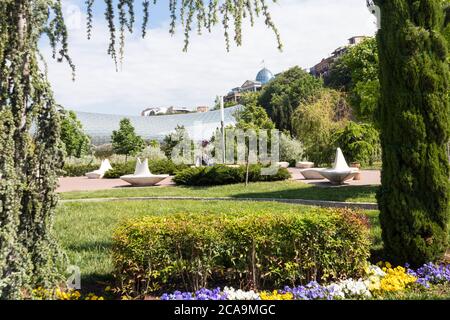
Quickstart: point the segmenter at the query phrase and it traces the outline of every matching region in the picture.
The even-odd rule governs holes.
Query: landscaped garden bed
[[[267,202],[255,203],[251,202],[201,201],[124,201],[84,203],[76,202],[61,204],[59,210],[56,221],[56,232],[72,264],[81,267],[82,283],[81,299],[90,298],[96,299],[101,296],[113,299],[128,298],[130,297],[109,289],[117,287],[117,282],[113,276],[114,270],[113,257],[113,233],[116,228],[126,221],[135,220],[156,216],[160,217],[169,216],[182,212],[189,214],[203,213],[210,216],[219,215],[231,216],[252,214],[256,212],[263,214],[277,213],[283,215],[308,215],[313,208],[305,206]],[[431,284],[428,289],[416,282],[409,283],[405,290],[395,291],[386,291],[381,294],[374,294],[370,297],[344,297],[348,299],[425,299],[450,298],[450,286],[446,281],[441,284]],[[239,291],[240,286],[232,283],[226,283],[216,284],[222,288],[234,286],[235,290],[227,289],[228,298],[253,296],[254,300],[261,297],[262,292],[264,298],[290,298],[290,295],[283,295],[285,285],[289,285],[292,290],[299,290],[299,283],[284,283],[269,285],[258,291],[253,292],[248,288],[244,291]],[[370,248],[371,252],[378,252],[382,247],[378,217],[378,211],[361,211],[369,219],[371,244]],[[188,297],[192,298],[196,290],[191,290],[189,294],[181,294],[187,291],[182,285],[176,288],[166,290],[167,296],[163,292],[151,294],[151,298],[173,298]],[[351,288],[358,287],[368,278],[363,274],[346,282]],[[320,287],[327,287],[333,284],[341,286],[345,284],[339,281],[326,282],[319,279]],[[305,281],[303,287],[307,288],[315,285]],[[70,295],[61,295],[61,298],[77,298]],[[198,292],[210,292],[203,288],[199,288]],[[158,188],[158,191],[177,188]],[[371,262],[377,262],[376,257],[372,256]],[[153,190],[150,188],[144,188],[139,190]],[[212,283],[208,288],[216,288]],[[88,295],[94,291],[97,295]],[[225,186],[216,188],[225,188],[230,186]],[[221,288],[218,292],[225,292]],[[272,290],[276,289],[276,295]]]
[[[331,283],[320,284],[314,281],[302,286],[291,287],[287,286],[280,290],[258,292],[253,290],[246,291],[227,287],[223,289],[219,288],[211,290],[203,288],[195,292],[186,292],[176,291],[172,293],[165,293],[160,296],[160,300],[332,300],[357,299],[450,299],[450,265],[427,264],[415,270],[405,267],[393,267],[388,263],[381,263],[377,266],[372,264],[366,268],[364,277],[356,280],[352,279],[343,280]]]
[[[119,280],[120,292],[129,296],[140,297],[172,288],[184,288],[195,291],[210,285],[224,284],[246,288],[264,289],[313,281],[324,281],[362,276],[366,262],[369,257],[371,242],[367,217],[354,211],[311,208],[304,213],[258,212],[238,212],[230,214],[184,213],[159,216],[155,215],[139,219],[133,219],[122,224],[114,233],[113,258],[115,269],[115,277]]]

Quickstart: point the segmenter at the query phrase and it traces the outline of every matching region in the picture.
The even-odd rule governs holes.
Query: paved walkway
[[[60,184],[57,192],[87,191],[105,190],[109,189],[118,188],[126,188],[132,186],[120,179],[89,179],[85,177],[64,177],[59,179]],[[170,176],[156,185],[160,187],[165,186],[174,185]]]
[[[56,192],[86,191],[105,190],[109,189],[131,187],[129,184],[119,179],[88,179],[85,177],[66,177],[59,179],[60,185]],[[376,170],[362,170],[362,179],[358,181],[349,181],[347,185],[380,185],[380,171]],[[328,187],[333,186],[326,180],[305,180],[298,170],[300,169],[290,168],[289,170],[292,175],[292,180],[304,183],[317,185],[318,186]],[[162,187],[173,186],[172,176],[162,181],[156,186]]]
[[[346,185],[364,186],[367,185],[381,185],[381,175],[380,170],[361,170],[361,180],[352,180],[347,182]],[[300,181],[304,183],[327,187],[331,186],[327,179],[319,180],[305,180],[301,174],[300,169],[294,168],[288,168],[292,175],[292,180]]]

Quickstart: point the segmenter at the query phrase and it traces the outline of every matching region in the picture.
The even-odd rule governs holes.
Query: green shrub
[[[216,165],[209,167],[198,167],[188,168],[177,173],[174,178],[174,182],[180,185],[199,186],[222,185],[233,184],[245,182],[246,172],[246,166],[230,167],[223,165]],[[290,174],[287,169],[281,168],[278,171],[275,175],[261,175],[261,171],[262,167],[259,165],[249,165],[249,182],[266,181],[276,181],[285,180],[290,178]]]
[[[117,179],[124,175],[133,174],[135,170],[136,165],[136,161],[126,161],[128,162],[119,163],[115,163],[111,164],[111,165],[113,169],[109,170],[105,173],[104,178],[109,179]]]
[[[297,162],[303,160],[304,156],[304,148],[302,143],[298,140],[293,138],[289,135],[283,132],[280,136],[280,161],[290,162],[290,166],[295,166]]]
[[[370,124],[360,124],[353,122],[349,122],[344,128],[339,130],[334,133],[334,138],[336,147],[340,147],[349,162],[358,162],[363,166],[372,165],[375,161],[380,160],[381,149],[379,135],[378,131]]]
[[[169,160],[156,160],[154,161],[150,161],[149,164],[149,168],[152,173],[157,174],[164,174],[175,175],[176,173],[189,167],[188,165],[184,164],[175,164],[173,161]]]
[[[181,289],[186,290],[196,290],[202,287],[217,285],[231,285],[237,287],[263,289],[291,285],[303,284],[313,280],[322,281],[361,276],[368,257],[370,244],[368,222],[362,215],[349,210],[315,209],[305,213],[244,213],[211,215],[206,213],[158,215],[127,221],[116,230],[114,235],[113,256],[115,271],[122,293],[134,296],[165,290]]]
[[[80,177],[85,175],[86,173],[99,169],[99,165],[95,163],[90,163],[92,164],[65,164],[63,168],[63,176],[66,177]]]
[[[149,170],[154,174],[166,174],[173,175],[177,172],[187,168],[188,166],[184,164],[176,164],[170,160],[156,160],[149,162]],[[113,169],[106,172],[104,178],[111,179],[115,179],[121,176],[129,174],[133,174],[136,166],[136,161],[129,161],[125,163],[113,163],[112,165]]]

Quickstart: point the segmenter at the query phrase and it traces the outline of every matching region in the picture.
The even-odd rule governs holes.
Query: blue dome
[[[271,71],[266,68],[265,68],[258,72],[256,79],[256,81],[260,82],[262,84],[266,84],[271,81],[274,77]]]

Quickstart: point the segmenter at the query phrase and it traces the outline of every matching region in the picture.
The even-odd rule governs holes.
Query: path
[[[118,188],[130,187],[129,184],[119,179],[88,179],[85,177],[65,177],[59,179],[60,185],[56,192],[88,191],[103,190]],[[380,185],[380,171],[376,170],[362,170],[362,179],[358,181],[349,181],[347,185],[355,185],[359,186],[364,185]],[[292,175],[292,180],[304,183],[317,185],[318,186],[329,187],[333,186],[325,180],[306,180],[300,175],[299,169],[293,168],[288,169]],[[160,182],[157,186],[162,187],[173,186],[172,176]]]

